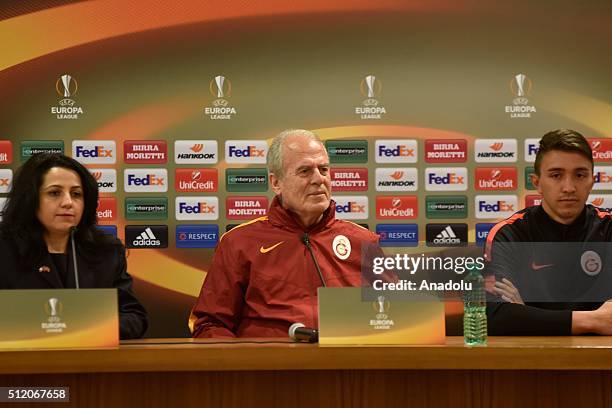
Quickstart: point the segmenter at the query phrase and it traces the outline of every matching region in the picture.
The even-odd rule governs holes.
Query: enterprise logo
[[[74,140],[72,143],[72,157],[76,160],[84,164],[112,164],[116,163],[116,145],[115,141],[109,140]]]
[[[167,192],[168,188],[167,182],[168,180],[167,169],[163,168],[145,168],[141,169],[126,169],[124,172],[124,192]]]
[[[379,245],[382,247],[399,247],[408,246],[410,247],[418,245],[418,224],[378,224],[376,227],[376,232],[379,236]]]
[[[11,169],[0,169],[0,193],[6,193],[10,192],[11,186],[12,185],[13,173]]]
[[[225,142],[225,159],[226,163],[257,164],[265,164],[268,147],[266,140],[229,140]]]
[[[20,151],[21,161],[26,161],[31,156],[38,153],[64,153],[64,142],[60,140],[61,141],[43,140],[37,140],[35,141],[22,141],[20,145]]]
[[[178,225],[176,228],[176,248],[213,248],[217,245],[219,236],[219,227],[216,225]]]
[[[165,225],[153,225],[149,226],[143,225],[127,225],[125,228],[125,242],[127,248],[135,249],[154,248],[152,249],[161,248],[168,248],[168,227]]]
[[[176,164],[214,164],[218,162],[218,144],[216,140],[176,140],[174,147],[174,156]]]
[[[187,197],[176,197],[175,203],[176,217],[177,220],[217,220],[219,217],[219,206],[218,197],[204,196],[191,196]]]
[[[412,139],[405,139],[401,140],[395,139],[389,140],[377,140],[375,144],[375,159],[376,163],[416,163],[418,159],[417,150],[417,141]]]
[[[475,141],[475,161],[479,163],[484,162],[517,162],[517,139],[479,139]]]
[[[467,243],[467,239],[468,229],[467,224],[426,224],[426,236],[427,246],[436,247],[444,247],[465,246]]]
[[[168,216],[168,199],[165,197],[130,197],[125,199],[125,218],[128,220],[166,220]]]

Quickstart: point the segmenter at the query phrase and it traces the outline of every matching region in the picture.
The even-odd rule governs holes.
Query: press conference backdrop
[[[2,10],[0,69],[0,205],[5,201],[14,170],[34,151],[63,151],[87,165],[100,183],[99,223],[117,234],[129,248],[129,269],[135,280],[135,290],[151,313],[150,337],[188,336],[186,319],[203,281],[219,236],[232,226],[264,214],[273,195],[266,181],[265,156],[271,137],[285,128],[313,129],[325,140],[330,154],[337,216],[364,224],[380,234],[383,246],[412,247],[419,241],[454,243],[483,241],[492,223],[539,199],[529,180],[539,136],[552,129],[564,127],[578,130],[591,140],[596,160],[597,183],[589,201],[603,208],[612,208],[612,83],[612,54],[610,50],[612,6],[609,2],[497,2],[490,4],[467,1],[338,1],[192,2],[20,2]]]

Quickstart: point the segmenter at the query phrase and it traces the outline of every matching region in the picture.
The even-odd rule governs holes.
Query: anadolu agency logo
[[[374,75],[369,74],[363,78],[360,84],[360,91],[362,96],[366,98],[362,102],[361,106],[355,107],[355,114],[358,115],[361,119],[368,120],[376,120],[381,119],[384,114],[386,114],[386,108],[380,103],[379,99],[382,89],[382,82]]]
[[[229,100],[232,94],[232,82],[223,75],[217,75],[209,82],[209,90],[212,96],[215,98],[212,102],[212,106],[208,106],[204,108],[204,114],[212,120],[228,120],[235,116],[237,112],[236,108],[230,104]]]
[[[51,106],[51,112],[57,119],[62,120],[68,119],[71,120],[78,119],[84,112],[83,108],[77,105],[76,99],[74,99],[78,91],[79,87],[77,80],[71,74],[63,74],[56,80],[55,87],[57,94],[59,95],[58,106]]]

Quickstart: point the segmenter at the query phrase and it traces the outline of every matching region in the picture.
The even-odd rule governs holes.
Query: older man
[[[317,288],[321,286],[361,286],[361,255],[363,243],[377,244],[377,235],[353,223],[335,219],[335,204],[331,199],[331,186],[329,158],[322,142],[311,132],[304,130],[287,130],[275,137],[268,152],[269,179],[275,195],[267,216],[242,224],[225,234],[220,241],[193,312],[195,319],[193,337],[286,337],[290,325],[298,321],[309,327],[317,327]]]

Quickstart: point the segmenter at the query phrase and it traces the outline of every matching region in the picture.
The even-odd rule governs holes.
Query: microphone
[[[293,323],[290,327],[288,331],[289,337],[296,342],[301,341],[305,341],[309,343],[313,343],[318,342],[318,329],[308,328],[302,323]]]
[[[307,233],[304,233],[303,237],[302,235],[302,240],[303,244],[307,247],[309,251],[320,279],[323,286],[324,287],[326,287],[326,282],[324,278],[318,263],[315,257],[312,249],[310,244],[309,237]]]
[[[70,235],[72,251],[74,270],[75,285],[76,289],[80,289],[79,285],[78,272],[76,253],[75,242],[74,235],[76,231],[76,226],[72,226],[70,229]]]

